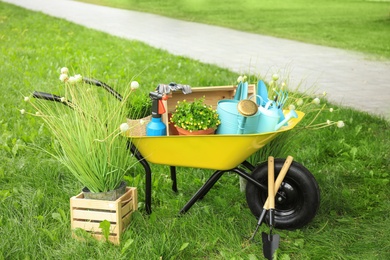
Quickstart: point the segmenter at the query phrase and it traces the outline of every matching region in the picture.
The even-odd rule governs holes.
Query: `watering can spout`
[[[290,111],[285,117],[285,119],[276,125],[274,130],[276,131],[284,125],[292,118],[298,118],[298,114],[294,111],[296,110],[290,110]]]

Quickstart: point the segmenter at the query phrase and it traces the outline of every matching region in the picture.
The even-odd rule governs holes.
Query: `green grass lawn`
[[[21,114],[19,110],[28,108],[22,98],[35,90],[61,93],[61,84],[58,79],[61,67],[66,66],[76,73],[86,68],[97,78],[109,84],[119,91],[123,90],[134,75],[144,91],[152,91],[159,83],[175,81],[195,86],[227,85],[235,82],[237,75],[227,70],[181,57],[174,56],[141,43],[114,37],[61,20],[6,4],[0,3],[0,144],[0,259],[263,259],[261,243],[247,243],[246,239],[252,234],[257,222],[247,206],[244,193],[240,193],[238,176],[228,173],[203,200],[198,203],[185,215],[179,218],[176,214],[210,175],[212,171],[187,168],[178,168],[179,194],[172,193],[168,166],[153,165],[153,215],[146,215],[144,205],[144,177],[141,165],[134,166],[134,174],[125,177],[129,185],[138,187],[140,210],[134,214],[131,225],[125,233],[120,246],[99,242],[92,239],[77,241],[71,237],[70,226],[69,198],[79,193],[82,187],[65,168],[44,152],[31,148],[38,145],[49,150],[55,141],[38,118]],[[330,105],[336,110],[318,117],[319,121],[343,119],[347,125],[340,129],[331,127],[315,131],[300,131],[298,135],[289,137],[289,141],[281,152],[272,155],[285,157],[290,154],[313,173],[321,189],[321,204],[318,214],[310,224],[296,231],[274,230],[282,236],[277,259],[390,259],[390,206],[389,185],[390,159],[389,121],[358,111]],[[264,224],[259,231],[269,232]]]
[[[136,0],[80,0],[85,2],[153,13],[184,20],[217,25],[255,33],[268,35],[316,44],[357,51],[373,55],[378,58],[390,59],[390,1],[361,1],[341,0],[337,1],[321,0],[317,1],[299,0],[282,0],[266,1],[248,0],[242,1],[230,0],[226,1],[214,0],[187,0],[183,1],[167,0],[163,1],[157,0],[140,1]]]

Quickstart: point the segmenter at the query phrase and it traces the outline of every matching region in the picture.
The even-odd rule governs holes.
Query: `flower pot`
[[[146,136],[146,128],[147,124],[151,121],[151,116],[149,116],[139,119],[126,119],[130,129],[126,132],[127,137],[128,136]]]
[[[99,240],[106,240],[99,225],[102,221],[106,220],[110,222],[110,232],[108,240],[115,244],[119,244],[121,235],[130,223],[132,213],[137,210],[138,206],[137,192],[137,188],[133,187],[126,187],[124,194],[115,201],[102,200],[86,199],[83,193],[78,194],[70,199],[71,226],[73,237],[82,239],[76,235],[74,231],[79,228],[82,229],[91,234],[91,236]]]
[[[176,127],[177,131],[178,131],[179,135],[207,135],[214,134],[215,130],[216,129],[211,128],[204,130],[191,130],[193,131],[186,130],[182,128],[178,127]]]
[[[94,193],[95,192],[90,192],[88,188],[84,187],[82,190],[84,197],[84,198],[88,199],[101,200],[105,200],[114,201],[116,200],[123,195],[126,191],[126,182],[122,181],[120,185],[117,189],[111,191]]]

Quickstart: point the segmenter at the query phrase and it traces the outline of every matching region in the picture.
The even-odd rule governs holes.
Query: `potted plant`
[[[128,135],[133,136],[146,136],[146,127],[151,119],[152,109],[152,101],[150,97],[149,98],[149,93],[143,92],[139,90],[135,90],[138,88],[138,83],[132,82],[132,86],[133,91],[130,99],[127,106],[128,110],[128,117],[127,122],[131,128]]]
[[[68,69],[62,68],[60,80],[64,82],[63,96],[57,96],[48,93],[34,92],[35,100],[28,97],[23,98],[34,108],[34,112],[23,112],[41,118],[54,137],[52,149],[45,151],[63,164],[84,187],[83,192],[71,198],[70,203],[71,226],[73,230],[80,228],[92,234],[95,238],[100,239],[106,238],[115,243],[119,243],[119,237],[130,222],[130,217],[133,211],[137,210],[137,189],[133,187],[127,187],[123,179],[135,163],[134,158],[130,156],[127,147],[127,139],[121,134],[130,128],[126,121],[128,110],[126,104],[134,88],[129,88],[123,97],[114,91],[106,84],[77,75],[72,77],[68,77]],[[120,100],[110,97],[99,88],[91,86],[91,82],[100,87],[104,88]],[[49,102],[49,100],[58,102]]]
[[[127,113],[126,102],[129,98],[131,91],[127,90],[121,102],[112,97],[108,97],[101,89],[87,84],[80,75],[68,77],[68,70],[63,67],[60,78],[64,83],[64,96],[50,99],[47,95],[40,98],[32,99],[25,97],[25,101],[31,104],[35,111],[31,114],[42,119],[45,124],[54,136],[55,141],[53,146],[54,150],[46,151],[66,167],[74,176],[80,182],[92,193],[112,191],[120,187],[124,179],[124,175],[128,172],[134,163],[126,148],[126,140],[121,134],[121,124],[126,121]],[[59,102],[50,102],[46,99],[54,100]]]
[[[216,111],[212,107],[211,105],[207,105],[204,103],[205,97],[198,99],[194,99],[193,103],[186,100],[178,101],[175,109],[170,120],[174,125],[177,129],[180,135],[210,134],[213,134],[220,123],[219,117]]]

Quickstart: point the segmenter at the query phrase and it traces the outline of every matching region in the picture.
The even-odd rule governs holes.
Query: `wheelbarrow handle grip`
[[[44,92],[34,91],[33,93],[33,97],[38,99],[42,99],[50,101],[58,102],[64,104],[64,105],[69,107],[72,109],[74,109],[73,105],[72,107],[72,102],[68,100],[65,100],[65,103],[62,97],[53,94]]]
[[[97,85],[95,86],[101,87],[107,91],[120,101],[124,100],[123,99],[122,96],[108,85],[105,83],[95,79],[91,79],[89,78],[83,77],[83,81],[88,84],[93,85]]]
[[[47,100],[52,101],[58,102],[62,102],[61,99],[62,98],[58,96],[50,93],[34,91],[33,93],[33,97],[35,98]]]

